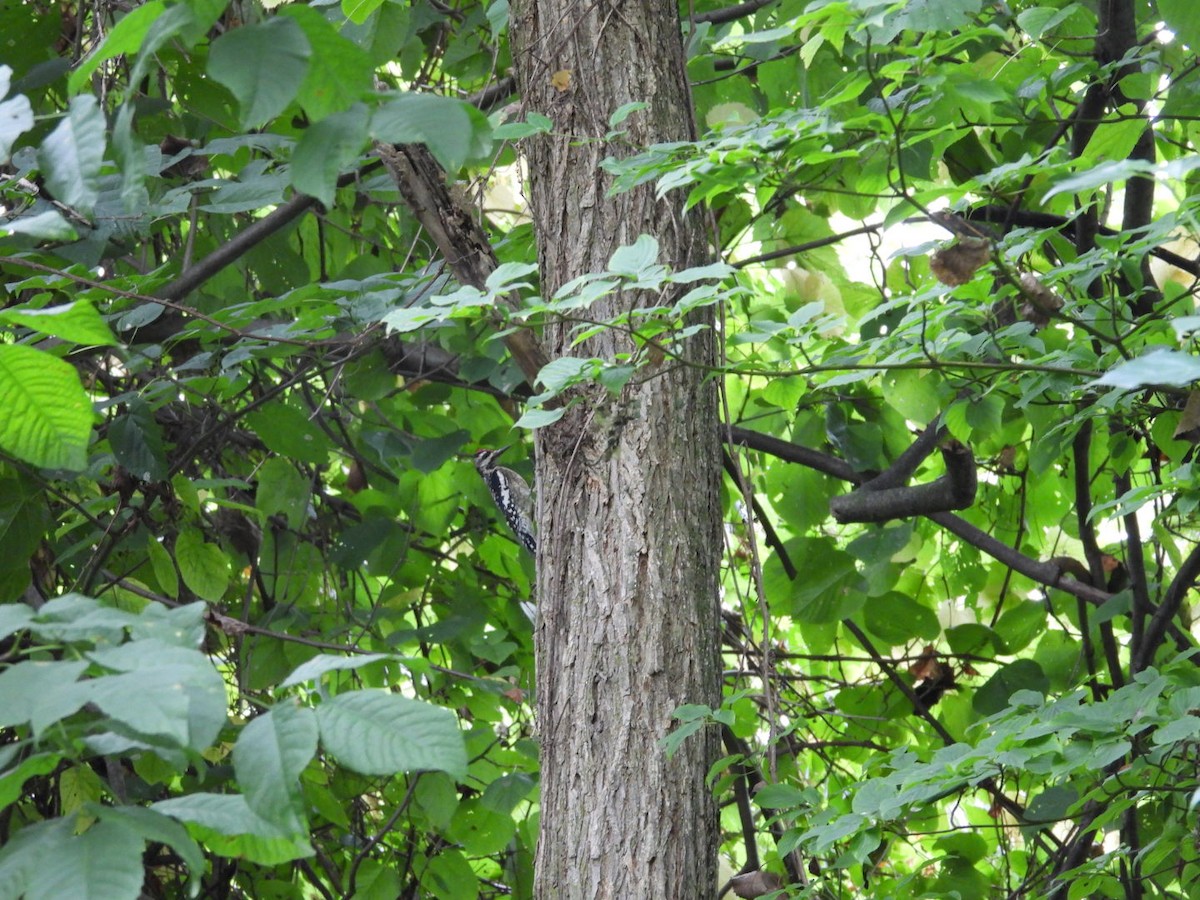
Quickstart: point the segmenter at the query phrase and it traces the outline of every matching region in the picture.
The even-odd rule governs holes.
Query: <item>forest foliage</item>
[[[517,443],[506,461],[529,475],[519,448],[588,382],[613,390],[676,361],[696,308],[719,307],[727,465],[724,563],[725,699],[720,709],[682,708],[664,754],[702,728],[720,728],[726,753],[709,774],[722,809],[723,858],[740,896],[1200,897],[1200,679],[1190,610],[1200,568],[1198,356],[1200,19],[1189,0],[782,0],[723,7],[705,0],[681,8],[699,141],[634,147],[623,129],[640,104],[611,110],[611,190],[653,182],[664,202],[713,219],[721,238],[710,266],[680,270],[647,234],[553,296],[540,295],[532,230],[521,199],[520,144],[555,132],[554,111],[530,109],[511,93],[508,3],[149,1],[130,8],[21,0],[0,7],[0,735],[0,896],[530,897],[538,810],[530,597],[533,562],[503,528],[469,460],[474,447]],[[458,285],[375,153],[376,144],[422,143],[483,226],[501,263],[484,284]],[[618,358],[555,358],[530,390],[502,338],[552,321],[631,334],[638,350]],[[594,299],[620,289],[675,292],[684,297],[607,322],[588,317]],[[589,89],[557,71],[564,98]]]

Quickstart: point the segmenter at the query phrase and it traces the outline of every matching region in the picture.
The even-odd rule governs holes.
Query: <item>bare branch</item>
[[[974,502],[977,488],[976,470],[973,455],[967,447],[956,441],[941,449],[946,466],[946,474],[931,483],[911,486],[872,488],[873,480],[849,494],[831,498],[829,506],[834,517],[839,523],[860,522],[880,523],[891,520],[967,508]],[[881,477],[891,481],[891,469]]]

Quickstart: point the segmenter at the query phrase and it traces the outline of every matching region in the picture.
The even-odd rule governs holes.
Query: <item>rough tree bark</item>
[[[561,421],[538,432],[537,467],[539,537],[537,659],[539,730],[542,749],[541,828],[537,859],[538,898],[699,898],[715,895],[716,817],[704,777],[719,749],[716,730],[689,738],[669,761],[659,742],[672,729],[672,711],[684,703],[720,703],[717,569],[720,549],[719,458],[715,386],[702,369],[667,361],[652,364],[616,397],[599,388],[582,391]],[[707,241],[700,216],[682,216],[678,196],[656,202],[653,185],[611,198],[600,161],[655,142],[688,139],[694,132],[676,0],[578,3],[573,0],[513,0],[510,32],[520,93],[526,110],[551,117],[555,132],[526,146],[544,295],[582,273],[604,270],[613,250],[647,232],[660,242],[661,260],[679,269],[707,260]],[[566,355],[609,358],[632,349],[625,336],[612,330],[571,349],[571,322],[547,326],[543,346],[551,359]],[[627,293],[598,302],[590,316],[603,320],[636,305],[662,299]],[[624,122],[624,142],[605,143],[611,114],[623,104],[638,101],[649,104]],[[708,330],[685,347],[694,362],[714,362],[713,333]]]

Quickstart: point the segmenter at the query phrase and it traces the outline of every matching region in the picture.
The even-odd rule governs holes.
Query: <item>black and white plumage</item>
[[[511,469],[497,464],[498,458],[508,449],[510,445],[495,450],[481,449],[474,454],[474,463],[485,483],[497,508],[501,512],[510,528],[521,544],[532,553],[536,553],[536,537],[533,521],[533,497],[531,489],[523,477]]]

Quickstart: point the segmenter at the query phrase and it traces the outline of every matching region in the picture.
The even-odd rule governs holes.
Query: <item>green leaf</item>
[[[964,624],[947,628],[945,634],[947,642],[952,652],[956,654],[980,654],[987,653],[989,649],[999,652],[1006,652],[1003,643],[992,629],[984,625],[976,623],[966,623]]]
[[[157,802],[150,807],[154,811],[199,828],[204,845],[212,852],[267,865],[276,865],[313,854],[307,840],[289,835],[285,830],[254,813],[243,796],[194,793],[189,795]]]
[[[260,127],[281,113],[296,96],[307,73],[310,54],[310,45],[302,29],[292,18],[277,17],[258,24],[243,25],[225,33],[214,42],[209,54],[207,70],[210,77],[229,88],[238,101],[241,109],[241,127],[246,128]]]
[[[500,265],[488,275],[484,286],[493,293],[499,293],[524,287],[531,287],[530,283],[526,280],[526,276],[537,272],[538,266],[534,263],[518,263],[508,262]]]
[[[249,425],[267,448],[287,459],[319,465],[327,464],[334,446],[326,433],[312,421],[312,417],[291,404],[277,403],[262,407],[250,413],[246,418]]]
[[[62,755],[55,753],[37,753],[26,757],[16,766],[0,772],[0,810],[4,810],[20,797],[25,796],[24,786],[30,779],[46,775],[58,768],[62,761]],[[0,896],[6,896],[2,891],[4,883],[3,877],[0,877]]]
[[[382,660],[396,658],[389,654],[368,654],[345,656],[322,654],[308,660],[296,668],[279,686],[288,687],[298,684],[319,679],[325,673],[331,671],[352,670]]]
[[[299,24],[311,49],[307,71],[299,90],[297,100],[310,118],[317,122],[347,109],[372,90],[373,67],[367,54],[353,42],[344,37],[313,7],[292,4],[281,10],[280,15],[292,18]]]
[[[175,559],[184,582],[198,597],[215,603],[222,598],[230,580],[230,561],[219,546],[205,541],[200,531],[193,528],[184,528],[175,540]]]
[[[198,37],[208,31],[224,10],[216,3],[199,0],[199,2],[182,3],[167,7],[153,22],[138,46],[137,58],[129,77],[129,84],[138,84],[157,61],[157,51],[172,38],[192,32]]]
[[[565,405],[550,409],[538,408],[528,408],[514,424],[514,427],[532,430],[550,425],[562,418],[566,411]]]
[[[1060,9],[1039,6],[1023,10],[1017,16],[1017,24],[1035,40],[1039,39],[1045,34],[1081,10],[1079,3],[1071,3]]]
[[[854,615],[864,604],[865,598],[861,590],[854,589],[859,577],[852,556],[840,549],[818,550],[826,541],[813,541],[804,560],[805,577],[793,582],[794,614],[800,622],[816,624],[829,624]]]
[[[440,853],[431,860],[422,876],[422,885],[434,896],[449,898],[462,898],[480,895],[480,884],[478,876],[462,852],[455,850]]]
[[[31,721],[35,711],[41,706],[41,698],[48,692],[74,686],[87,667],[87,663],[80,660],[44,661],[25,660],[9,667],[0,674],[0,728],[25,724]],[[77,705],[76,709],[83,705],[84,700]]]
[[[494,140],[518,140],[542,133],[550,133],[553,129],[553,121],[544,115],[532,112],[527,115],[525,122],[515,121],[507,122],[497,125],[493,129],[492,136]]]
[[[73,240],[76,236],[75,230],[57,209],[42,209],[35,213],[20,216],[0,223],[0,231],[15,234],[23,234],[31,237],[49,241],[64,241]]]
[[[194,672],[193,667],[183,666],[146,667],[138,672],[104,676],[86,681],[86,699],[94,703],[112,719],[151,739],[164,738],[170,746],[184,747],[188,745],[188,724],[189,704],[187,695],[182,689]],[[152,683],[155,689],[147,689]]]
[[[44,604],[37,612],[31,628],[39,638],[48,641],[80,641],[97,644],[106,643],[119,643],[123,636],[125,628],[135,620],[135,616],[125,611],[105,605],[94,599],[77,594],[66,594]]]
[[[424,326],[442,319],[442,313],[419,307],[404,307],[389,312],[381,318],[381,322],[386,325],[389,331],[404,333],[418,330]],[[478,296],[478,292],[474,289],[468,289],[474,291]]]
[[[161,591],[171,598],[177,598],[179,590],[179,582],[175,564],[170,555],[159,541],[153,538],[147,541],[146,550],[156,580]]]
[[[1200,359],[1189,354],[1169,349],[1155,349],[1142,356],[1122,363],[1112,368],[1092,384],[1130,390],[1156,386],[1184,387],[1200,379]]]
[[[1194,3],[1189,0],[1158,0],[1158,11],[1169,29],[1175,32],[1178,39],[1189,46],[1194,53],[1200,46],[1200,20]]]
[[[625,121],[632,113],[648,108],[648,104],[640,101],[636,101],[623,104],[611,115],[608,123],[610,127],[615,128]]]
[[[369,775],[384,775],[425,770],[443,771],[457,778],[465,777],[467,762],[466,749],[454,715],[446,709],[379,690],[361,690],[337,695],[317,708],[322,746],[350,770]]]
[[[161,708],[159,712],[146,712],[147,716],[170,720],[175,714],[176,696],[182,696],[188,708],[182,731],[172,722],[164,733],[182,737],[181,744],[199,752],[209,747],[226,723],[226,698],[223,680],[207,657],[195,649],[153,638],[127,642],[119,647],[101,648],[90,651],[89,656],[96,664],[141,680],[145,693],[147,683],[156,686],[146,695]],[[92,689],[93,694],[103,691],[115,705],[117,699],[132,683],[123,681],[115,681]],[[109,714],[123,722],[126,715],[142,715],[138,712],[128,713],[114,705]],[[159,701],[157,694],[165,695]]]
[[[30,101],[22,94],[0,101],[0,165],[4,165],[9,161],[13,144],[23,134],[33,128],[34,120]],[[8,95],[12,70],[8,65],[0,65],[0,99]]]
[[[1033,660],[1019,659],[1001,668],[976,690],[973,700],[974,709],[984,715],[989,715],[1005,708],[1009,705],[1010,697],[1017,691],[1026,690],[1045,693],[1049,688],[1049,682],[1041,667]]]
[[[1027,816],[1030,822],[1035,823],[1043,822],[1048,825],[1055,824],[1067,816],[1069,810],[1079,799],[1077,791],[1070,787],[1057,785],[1047,787],[1031,800],[1027,809]]]
[[[601,363],[599,359],[564,356],[550,361],[538,373],[536,382],[552,393],[558,393],[581,380],[591,377]]]
[[[1025,649],[1044,629],[1047,616],[1047,609],[1042,603],[1034,601],[1021,601],[1003,612],[995,626],[996,632],[1004,641],[1009,651],[1015,653]]]
[[[84,900],[135,900],[140,897],[144,876],[142,857],[144,842],[138,834],[114,821],[101,821],[83,833],[44,849],[53,860],[53,865],[39,865],[31,875],[25,897],[29,900],[56,900],[69,897]]]
[[[126,413],[113,419],[108,430],[109,441],[117,461],[135,477],[144,481],[160,481],[167,477],[168,469],[161,431],[148,405],[139,398],[133,398]]]
[[[24,326],[40,333],[56,337],[84,346],[114,346],[120,344],[108,325],[91,304],[85,300],[79,300],[52,307],[34,308],[26,306],[16,306],[0,311],[0,321]]]
[[[103,62],[121,55],[133,55],[141,50],[144,38],[152,26],[165,9],[165,4],[160,0],[151,0],[145,3],[134,7],[104,34],[102,41],[91,50],[71,73],[67,82],[68,93],[74,95],[87,85],[91,76]]]
[[[343,171],[347,171],[360,157],[368,139],[368,111],[365,105],[357,104],[351,108],[318,121],[304,132],[293,153],[291,171],[291,184],[299,191],[314,197],[328,208],[334,204],[336,182]]]
[[[508,24],[510,13],[508,0],[492,0],[487,6],[486,15],[493,38],[499,38]]]
[[[295,466],[286,459],[276,457],[266,461],[259,469],[255,504],[265,517],[280,513],[285,514],[289,527],[299,530],[308,518],[311,489],[308,480],[296,470]]]
[[[30,898],[30,884],[40,870],[59,853],[72,838],[74,817],[54,819],[36,822],[15,831],[0,849],[0,896],[15,898]],[[51,900],[43,893],[38,894],[45,900]]]
[[[0,345],[0,407],[6,411],[0,419],[0,448],[20,459],[39,467],[77,471],[84,468],[93,415],[90,402],[84,392],[75,369],[56,357],[24,345]]]
[[[39,546],[51,524],[50,510],[43,492],[36,488],[32,480],[14,473],[8,477],[0,478],[0,600],[15,599],[25,591],[31,580],[30,560]],[[28,621],[32,616],[32,610],[23,605],[0,605],[0,640],[12,632],[4,632],[11,624]]]
[[[1045,204],[1050,198],[1062,194],[1077,194],[1096,189],[1113,182],[1122,181],[1139,176],[1153,176],[1157,179],[1167,180],[1178,179],[1200,166],[1200,158],[1189,156],[1159,164],[1137,159],[1128,159],[1107,161],[1057,182],[1043,197],[1041,202]]]
[[[342,11],[350,21],[360,25],[367,21],[371,14],[383,4],[384,0],[341,0],[341,7]]]
[[[931,610],[903,593],[891,591],[882,596],[867,600],[864,609],[864,623],[871,633],[893,646],[901,645],[915,638],[931,640],[937,637],[940,627],[936,614]]]
[[[316,753],[318,738],[317,722],[312,710],[285,701],[249,722],[239,735],[232,752],[235,773],[249,806],[260,816],[295,834],[307,832],[306,812],[300,789],[299,777]]]
[[[199,894],[205,869],[203,853],[197,844],[175,820],[149,809],[131,805],[107,806],[97,804],[88,811],[102,820],[115,823],[138,835],[145,841],[165,844],[177,853],[189,870],[188,897],[195,897]]]
[[[153,639],[162,643],[191,650],[199,649],[204,641],[207,625],[206,621],[207,609],[205,604],[197,602],[173,608],[159,605],[148,605],[129,627],[131,640],[136,641]],[[161,547],[157,542],[151,541],[151,545]]]
[[[30,607],[20,604],[5,604],[0,606],[0,640],[6,639],[14,633],[26,627],[35,613]],[[4,542],[0,541],[0,547]],[[3,520],[7,522],[7,517]]]
[[[67,115],[43,142],[38,153],[39,164],[44,173],[47,186],[55,199],[79,213],[87,214],[92,212],[99,194],[99,178],[106,145],[106,131],[104,115],[95,97],[89,95],[73,97]]]
[[[786,783],[765,784],[755,790],[753,798],[756,805],[762,809],[788,809],[793,810],[800,809],[812,803],[812,792]]]
[[[375,139],[391,143],[424,143],[440,164],[452,175],[470,158],[482,155],[490,143],[490,128],[482,113],[462,101],[430,94],[405,93],[389,96],[372,116],[370,130]]]
[[[650,267],[657,263],[659,254],[659,244],[655,238],[646,234],[641,234],[633,244],[620,247],[614,252],[608,264],[608,270],[616,274],[637,277]]]

